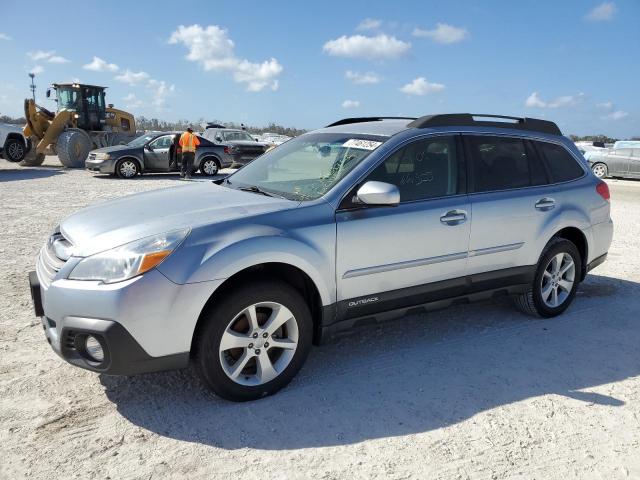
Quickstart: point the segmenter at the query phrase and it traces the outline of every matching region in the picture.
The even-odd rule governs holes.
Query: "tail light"
[[[233,147],[225,146],[224,148],[224,152],[225,154],[229,154],[233,153]]]
[[[608,201],[610,200],[610,193],[609,188],[607,183],[603,181],[600,181],[596,186],[596,190],[599,195],[605,200]]]

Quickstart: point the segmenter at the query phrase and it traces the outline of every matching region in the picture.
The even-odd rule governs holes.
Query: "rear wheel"
[[[87,133],[78,129],[68,129],[61,133],[58,138],[56,146],[59,160],[65,167],[72,168],[84,168],[87,156],[93,145],[93,142]]]
[[[275,393],[290,382],[302,366],[310,349],[312,338],[312,320],[308,307],[300,294],[293,288],[286,284],[278,282],[262,282],[246,285],[222,300],[207,312],[196,342],[194,356],[195,367],[206,384],[214,393],[228,400],[239,401],[253,400]]]
[[[539,260],[533,283],[528,291],[515,297],[514,300],[517,307],[525,313],[550,318],[558,315],[566,310],[573,300],[580,280],[582,261],[578,249],[571,241],[561,238],[554,238],[548,243]]]
[[[3,154],[4,158],[11,162],[19,162],[23,160],[27,153],[26,148],[23,141],[15,138],[10,138],[6,140],[4,147]]]
[[[592,170],[595,176],[599,178],[603,178],[607,176],[608,172],[608,170],[607,166],[603,163],[597,163],[592,166]]]
[[[116,168],[116,173],[118,177],[123,178],[129,179],[135,177],[141,171],[136,160],[130,159],[122,159],[117,163]]]
[[[213,176],[217,174],[219,170],[220,166],[218,160],[212,157],[208,157],[203,160],[200,165],[200,170],[202,174],[209,176]]]
[[[20,163],[21,166],[39,166],[43,163],[45,159],[45,155],[41,153],[37,153],[36,149],[39,139],[34,136],[30,136],[30,148],[23,159]]]

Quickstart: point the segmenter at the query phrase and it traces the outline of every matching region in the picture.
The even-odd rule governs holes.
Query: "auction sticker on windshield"
[[[374,150],[384,142],[360,139],[349,139],[341,146],[344,147],[360,149],[369,150]]]

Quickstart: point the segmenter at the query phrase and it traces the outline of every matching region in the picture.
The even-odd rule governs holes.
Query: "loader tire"
[[[84,168],[87,156],[93,145],[91,138],[83,131],[76,129],[68,129],[60,134],[56,143],[56,149],[58,153],[58,157],[63,166],[70,168]]]

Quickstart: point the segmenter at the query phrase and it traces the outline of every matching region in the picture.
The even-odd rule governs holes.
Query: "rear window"
[[[536,142],[538,149],[545,159],[554,183],[568,181],[581,177],[585,173],[576,159],[563,147],[559,145],[546,142]]]
[[[474,192],[482,192],[504,190],[539,185],[547,183],[545,173],[536,156],[528,144],[522,139],[508,137],[488,136],[465,136],[472,165]]]

